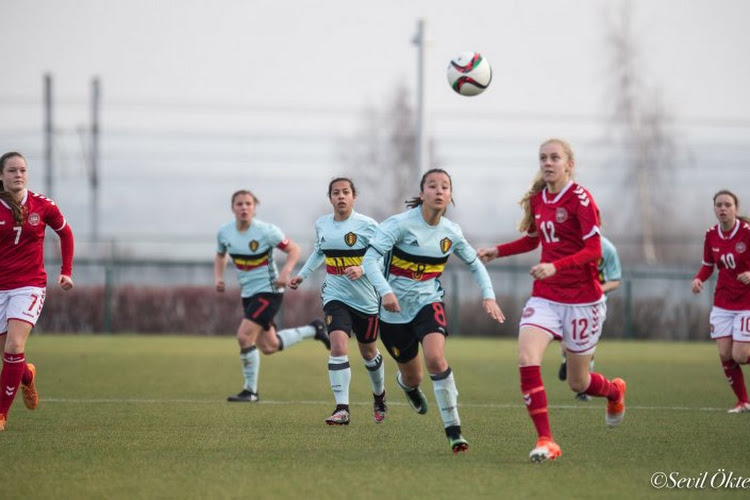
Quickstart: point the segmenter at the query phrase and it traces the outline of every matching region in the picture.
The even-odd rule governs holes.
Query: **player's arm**
[[[228,259],[226,252],[217,252],[214,261],[214,273],[215,287],[218,292],[225,292],[225,283],[223,279],[224,270]]]
[[[69,225],[66,223],[62,228],[55,231],[60,239],[61,251],[61,258],[62,262],[60,274],[57,281],[58,284],[62,290],[67,291],[73,288],[72,271],[72,267],[74,252],[74,238],[73,233]]]
[[[691,291],[695,294],[700,293],[703,289],[703,283],[712,275],[714,268],[713,255],[710,248],[710,244],[707,236],[704,242],[704,255],[701,267],[691,283]]]
[[[285,287],[290,281],[291,274],[301,255],[301,250],[298,244],[289,238],[286,238],[275,247],[287,254],[286,255],[286,259],[283,267],[282,267],[276,280],[276,286],[281,287]]]

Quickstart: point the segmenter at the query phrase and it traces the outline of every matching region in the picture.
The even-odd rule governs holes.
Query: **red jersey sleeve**
[[[594,233],[594,235],[584,240],[584,247],[579,251],[573,254],[560,259],[552,263],[558,271],[559,270],[575,267],[579,267],[587,263],[601,259],[601,242],[599,233]]]
[[[509,243],[501,244],[496,247],[498,252],[498,257],[503,257],[528,252],[537,248],[540,242],[538,234],[533,236],[528,234],[520,238]]]
[[[74,240],[73,233],[69,225],[65,224],[62,229],[56,231],[60,239],[61,247],[61,256],[62,264],[60,274],[67,276],[72,276],[72,267],[74,251]]]

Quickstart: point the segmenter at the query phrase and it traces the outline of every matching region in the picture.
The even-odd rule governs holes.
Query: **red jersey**
[[[583,250],[587,239],[592,238],[599,239],[598,210],[591,194],[579,184],[570,182],[559,194],[549,194],[546,188],[532,197],[530,201],[534,222],[527,232],[532,236],[538,234],[542,247],[540,263],[552,263]],[[599,253],[594,260],[578,265],[559,267],[553,276],[542,280],[534,280],[532,296],[544,298],[552,301],[569,304],[583,304],[598,302],[603,295],[598,278],[597,260],[602,256],[599,243]]]
[[[0,268],[0,290],[9,290],[27,286],[46,287],[47,277],[44,267],[43,244],[46,226],[48,225],[58,233],[66,228],[66,222],[57,205],[50,199],[27,190],[25,197],[22,203],[25,209],[25,219],[20,226],[16,224],[11,209],[4,201],[0,200],[0,252],[2,264]],[[63,252],[63,267],[62,274],[70,275],[72,264],[72,244],[70,252]]]
[[[737,279],[738,275],[750,270],[750,225],[738,219],[733,229],[727,233],[723,232],[718,224],[706,231],[704,246],[703,267],[696,276],[704,281],[711,275],[715,265],[719,270],[714,297],[714,306],[730,310],[750,310],[750,286],[744,284]]]

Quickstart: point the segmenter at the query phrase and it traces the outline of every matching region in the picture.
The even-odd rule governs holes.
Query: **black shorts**
[[[354,332],[358,342],[364,344],[369,344],[377,341],[379,328],[379,319],[377,314],[368,315],[340,301],[333,300],[325,304],[323,308],[325,316],[325,322],[329,333],[338,330],[344,331],[351,338],[352,332]]]
[[[274,325],[273,319],[279,310],[283,300],[283,294],[278,293],[261,293],[248,297],[243,297],[242,300],[244,315],[246,319],[262,326],[264,330],[268,330]]]
[[[381,339],[393,359],[401,363],[405,363],[415,358],[419,351],[419,344],[423,339],[425,335],[436,332],[448,336],[447,323],[443,302],[436,302],[425,306],[417,313],[413,320],[408,323],[398,324],[381,321]]]

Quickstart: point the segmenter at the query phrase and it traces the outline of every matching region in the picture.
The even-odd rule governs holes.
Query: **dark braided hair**
[[[20,202],[16,200],[10,192],[6,191],[1,180],[0,181],[0,199],[6,202],[10,206],[14,220],[17,225],[22,225],[25,217],[25,208]],[[0,173],[4,170],[6,161],[11,158],[18,157],[25,160],[25,159],[19,152],[8,152],[0,156]]]

